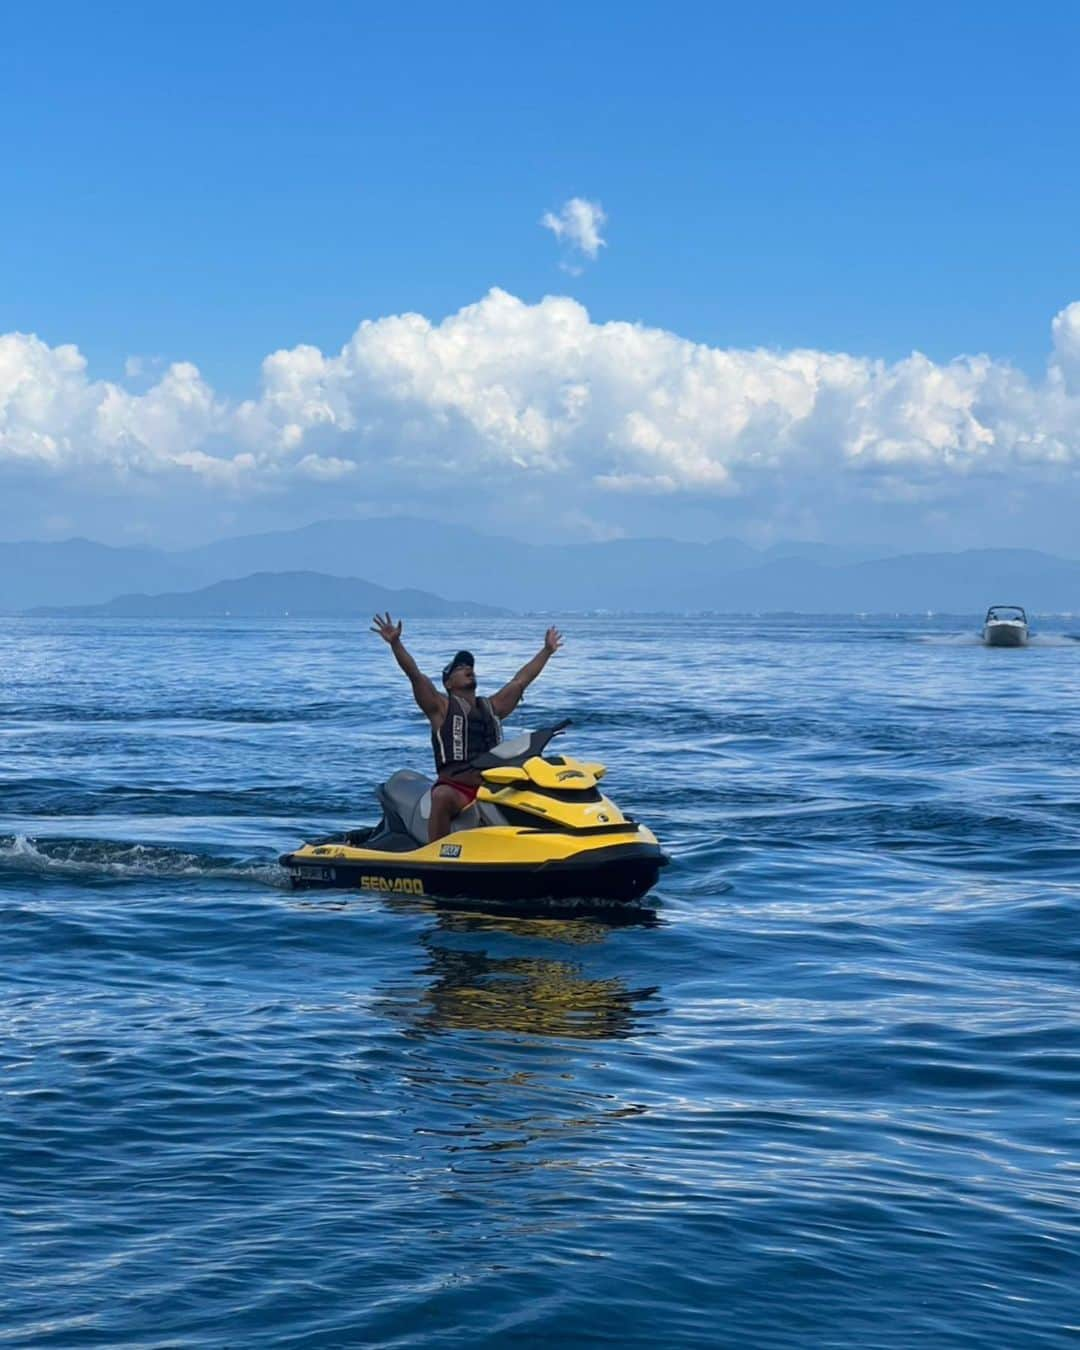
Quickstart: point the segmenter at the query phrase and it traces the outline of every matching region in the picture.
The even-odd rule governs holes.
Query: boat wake
[[[914,641],[925,645],[948,646],[984,646],[981,636],[977,633],[972,633],[932,634],[916,634],[912,635]]]
[[[914,641],[928,645],[965,647],[970,646],[984,647],[986,643],[978,632],[949,634],[914,634]],[[1031,633],[1025,646],[1032,648],[1051,648],[1074,647],[1080,644],[1080,634],[1048,633]]]
[[[41,840],[18,834],[0,837],[0,870],[10,873],[63,874],[141,879],[149,877],[164,879],[213,879],[250,882],[287,889],[287,877],[279,866],[262,860],[231,860],[162,846],[104,840],[59,838]]]

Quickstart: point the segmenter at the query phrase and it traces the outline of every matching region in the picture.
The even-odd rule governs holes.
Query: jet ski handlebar
[[[560,722],[503,742],[491,751],[477,756],[471,762],[471,767],[480,770],[499,767],[521,767],[528,759],[542,755],[551,740],[572,724],[571,719],[565,719]]]

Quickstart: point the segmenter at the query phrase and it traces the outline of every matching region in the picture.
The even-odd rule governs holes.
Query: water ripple
[[[510,917],[346,894],[291,894],[273,859],[303,836],[370,818],[375,785],[402,764],[425,765],[425,730],[382,646],[336,624],[9,622],[0,626],[0,981],[0,1197],[6,1217],[0,1344],[23,1346],[369,1345],[409,1347],[548,1345],[1061,1347],[1080,1336],[1077,1129],[1080,1074],[1077,645],[1059,633],[1000,662],[944,621],[679,623],[569,620],[567,649],[532,692],[523,721],[575,717],[568,749],[609,762],[611,794],[655,827],[675,857],[650,908],[613,923],[599,915]],[[515,670],[543,625],[470,623],[482,674]],[[424,668],[437,669],[462,638],[459,625],[429,623],[411,635]]]

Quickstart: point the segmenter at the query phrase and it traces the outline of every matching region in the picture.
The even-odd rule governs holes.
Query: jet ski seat
[[[427,844],[433,782],[421,774],[408,770],[400,770],[378,788],[377,795],[384,812],[388,829],[393,832],[407,835],[420,846]],[[500,810],[489,803],[474,802],[457,816],[451,823],[451,833],[487,825],[504,825],[508,822]]]

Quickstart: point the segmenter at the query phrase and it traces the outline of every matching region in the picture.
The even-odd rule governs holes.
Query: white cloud
[[[1053,354],[1052,371],[1062,382],[1067,392],[1074,396],[1080,395],[1080,302],[1073,302],[1056,315],[1052,323]]]
[[[465,487],[475,523],[528,510],[532,519],[566,520],[569,507],[602,530],[622,530],[629,502],[689,500],[744,504],[748,528],[767,532],[769,520],[818,520],[825,529],[834,509],[886,504],[915,512],[970,501],[978,483],[999,496],[1038,487],[1050,497],[1080,472],[1080,302],[1055,317],[1047,377],[1038,381],[984,355],[936,363],[917,353],[894,364],[835,352],[718,349],[633,323],[593,323],[579,302],[555,295],[530,305],[501,290],[494,291],[437,324],[415,313],[364,321],[336,356],[306,345],[268,355],[257,395],[237,405],[217,396],[192,363],[176,362],[141,394],[90,376],[78,349],[15,333],[0,338],[0,474],[77,483],[81,474],[123,485],[188,482],[226,490],[237,500],[288,490],[336,514],[358,500],[373,508],[434,509]]]
[[[540,219],[541,226],[553,232],[558,241],[579,252],[592,262],[597,258],[600,248],[607,245],[600,232],[607,222],[607,217],[600,203],[573,196],[564,203],[558,214],[547,211]]]
[[[317,481],[331,481],[340,479],[356,472],[357,465],[350,461],[331,456],[323,456],[308,454],[297,462],[296,473]]]
[[[151,355],[131,355],[126,358],[124,364],[124,374],[128,380],[145,381],[155,378],[167,364],[163,357]]]

